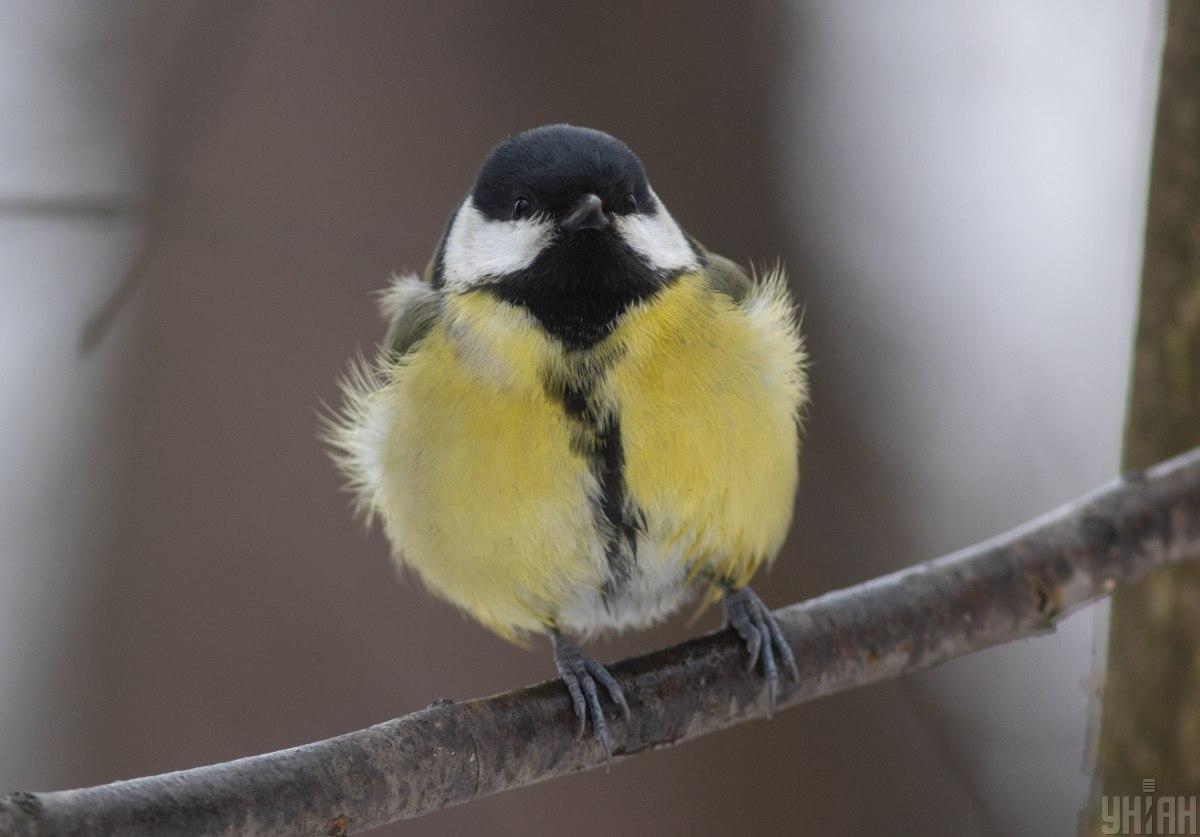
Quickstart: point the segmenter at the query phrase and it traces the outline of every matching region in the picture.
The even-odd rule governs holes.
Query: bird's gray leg
[[[548,632],[552,645],[556,667],[569,692],[578,722],[576,737],[581,739],[589,715],[592,723],[594,737],[603,745],[606,756],[611,759],[611,740],[606,719],[596,685],[597,681],[605,688],[613,702],[620,707],[626,720],[630,719],[630,711],[621,686],[602,664],[587,656],[579,646],[563,637],[558,630],[549,627]]]
[[[761,657],[763,673],[767,683],[768,717],[774,712],[780,678],[777,661],[777,656],[795,682],[800,680],[793,652],[773,615],[757,595],[748,586],[737,589],[723,583],[726,624],[734,629],[745,642],[749,656],[748,670],[753,670]]]

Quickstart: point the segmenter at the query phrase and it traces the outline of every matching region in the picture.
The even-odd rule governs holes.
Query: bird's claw
[[[569,692],[577,721],[576,739],[582,738],[589,715],[592,723],[594,737],[603,747],[606,758],[611,760],[612,750],[608,723],[602,706],[597,681],[604,687],[612,701],[620,707],[626,720],[630,719],[630,710],[621,686],[602,664],[586,655],[579,646],[563,638],[560,634],[551,633],[556,667]]]
[[[799,682],[799,675],[793,652],[772,613],[748,586],[735,590],[727,588],[724,600],[727,625],[732,626],[745,643],[749,657],[748,670],[753,671],[760,659],[767,686],[767,700],[768,716],[774,713],[780,678],[777,656],[794,682]]]

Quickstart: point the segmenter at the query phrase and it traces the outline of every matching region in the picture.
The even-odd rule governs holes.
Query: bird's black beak
[[[558,224],[565,232],[570,233],[588,229],[599,230],[606,228],[611,222],[610,218],[604,212],[602,199],[595,194],[589,193],[582,196],[568,215]]]

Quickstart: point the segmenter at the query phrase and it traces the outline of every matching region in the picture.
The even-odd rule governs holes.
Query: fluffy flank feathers
[[[384,373],[378,365],[370,362],[359,352],[351,361],[337,383],[343,396],[340,408],[324,407],[320,414],[319,436],[330,447],[332,460],[345,479],[344,488],[353,494],[355,514],[369,526],[378,510],[377,493],[382,477],[384,465],[380,452],[386,449],[387,423],[374,402]]]
[[[803,312],[798,312],[788,287],[786,274],[782,261],[778,259],[763,273],[751,265],[753,288],[742,305],[751,319],[768,327],[765,332],[786,338],[778,348],[782,351],[776,357],[787,380],[796,410],[797,421],[803,416],[809,402],[808,370],[809,360],[801,327]]]
[[[429,287],[415,272],[406,274],[394,274],[388,287],[376,292],[376,301],[383,318],[390,322],[398,318],[416,298],[429,293]]]
[[[388,345],[380,346],[374,361],[368,361],[360,351],[350,363],[338,382],[342,395],[342,406],[336,409],[325,407],[320,416],[320,437],[331,447],[331,455],[338,469],[346,479],[345,488],[353,494],[355,512],[369,527],[380,507],[379,492],[383,479],[389,422],[382,406],[378,404],[379,391],[386,384],[389,374]],[[430,286],[414,273],[393,276],[390,285],[376,294],[379,310],[386,320],[395,325],[417,300],[430,295]]]

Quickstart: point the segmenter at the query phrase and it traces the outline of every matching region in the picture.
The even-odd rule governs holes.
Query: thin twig
[[[20,835],[103,834],[346,834],[417,816],[484,796],[603,764],[604,754],[590,738],[577,743],[566,691],[555,681],[492,697],[459,703],[440,701],[411,715],[321,742],[228,763],[80,790],[14,794],[0,801],[0,833]],[[1065,614],[1143,576],[1156,567],[1200,557],[1200,448],[1120,481],[1010,533],[951,555],[776,612],[799,663],[800,683],[784,683],[778,705],[787,706],[930,667],[970,652],[1048,631]],[[612,722],[615,761],[765,715],[762,679],[746,671],[744,652],[734,634],[722,631],[610,667],[628,695],[633,719]]]

